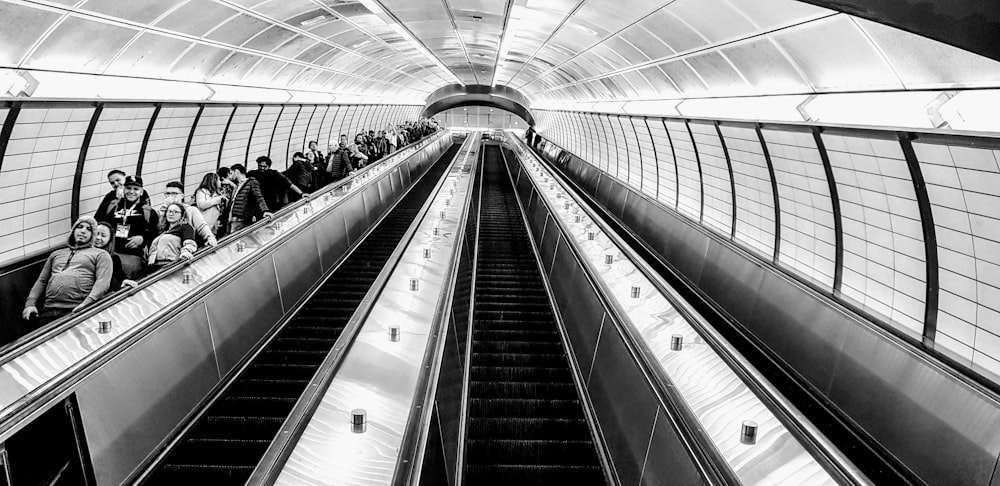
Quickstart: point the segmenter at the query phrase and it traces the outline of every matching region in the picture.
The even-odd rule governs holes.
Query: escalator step
[[[466,472],[465,477],[468,484],[487,486],[506,486],[514,484],[521,486],[538,485],[569,484],[577,486],[602,485],[606,484],[599,465],[573,466],[507,464],[474,465],[466,465]]]
[[[540,418],[558,418],[556,419],[582,417],[582,411],[579,400],[533,399],[496,398],[484,399],[480,398],[470,398],[469,403],[470,415],[477,417],[517,417]]]
[[[535,439],[566,440],[582,441],[592,439],[586,422],[583,418],[575,419],[527,418],[505,418],[470,418],[468,425],[468,437],[475,439],[485,439],[489,438],[502,439],[511,439],[525,437],[531,437]]]
[[[501,397],[539,399],[543,398],[566,399],[573,399],[577,397],[575,385],[571,382],[560,383],[538,382],[524,382],[506,381],[502,382],[474,381],[470,384],[469,396],[473,398]]]
[[[525,367],[529,366],[538,367],[558,367],[566,363],[566,357],[562,354],[511,353],[474,353],[472,360],[473,366],[504,366]]]
[[[508,439],[475,439],[469,440],[469,454],[467,460],[469,464],[491,464],[498,457],[502,457],[514,463],[529,465],[540,465],[549,464],[581,466],[593,463],[596,458],[594,448],[588,437],[584,440],[554,440],[534,439],[530,440]]]

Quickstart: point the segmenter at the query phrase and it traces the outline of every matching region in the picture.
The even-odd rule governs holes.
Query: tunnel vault
[[[534,119],[528,107],[529,104],[526,97],[516,90],[505,86],[463,85],[454,84],[439,89],[428,97],[421,117],[429,117],[452,108],[467,106],[485,106],[502,109],[518,115],[531,126],[535,125]]]

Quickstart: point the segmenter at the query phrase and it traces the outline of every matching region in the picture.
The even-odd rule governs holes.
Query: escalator
[[[604,485],[605,480],[548,298],[511,183],[504,169],[499,146],[484,145],[485,161],[476,280],[464,471],[465,485],[551,484]]]
[[[277,335],[229,385],[187,433],[153,468],[142,484],[153,485],[202,484],[222,485],[245,483],[277,434],[281,426],[373,283],[460,147],[456,143],[446,151],[376,227]]]

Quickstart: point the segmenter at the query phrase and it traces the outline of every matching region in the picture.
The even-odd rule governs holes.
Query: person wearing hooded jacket
[[[93,247],[94,233],[97,227],[97,222],[93,217],[85,216],[78,219],[69,234],[67,247],[54,250],[46,261],[40,274],[28,295],[22,315],[24,319],[39,327],[80,309],[102,298],[109,288],[113,270],[113,263],[111,257],[107,252]]]
[[[142,264],[146,249],[153,238],[157,235],[159,218],[157,212],[151,206],[148,200],[144,200],[141,196],[144,192],[142,178],[133,176],[125,178],[124,187],[124,197],[113,206],[109,207],[109,213],[103,221],[110,223],[115,229],[115,247],[120,258],[126,275],[131,279],[137,278],[142,273]]]

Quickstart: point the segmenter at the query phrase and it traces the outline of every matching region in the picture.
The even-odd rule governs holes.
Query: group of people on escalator
[[[101,201],[93,216],[82,216],[72,225],[66,246],[50,254],[28,295],[22,315],[31,328],[36,328],[79,310],[124,287],[135,287],[138,281],[175,262],[192,260],[197,249],[216,246],[219,240],[270,216],[274,212],[386,156],[397,148],[416,141],[436,131],[437,125],[423,120],[381,130],[377,137],[373,131],[358,134],[350,145],[346,134],[340,136],[338,145],[324,154],[315,141],[309,141],[306,151],[294,153],[287,170],[273,170],[271,158],[265,155],[256,158],[257,169],[249,171],[241,163],[205,174],[191,197],[184,197],[184,184],[178,180],[166,183],[161,204],[154,206],[141,178],[116,169],[107,174],[110,190]]]

